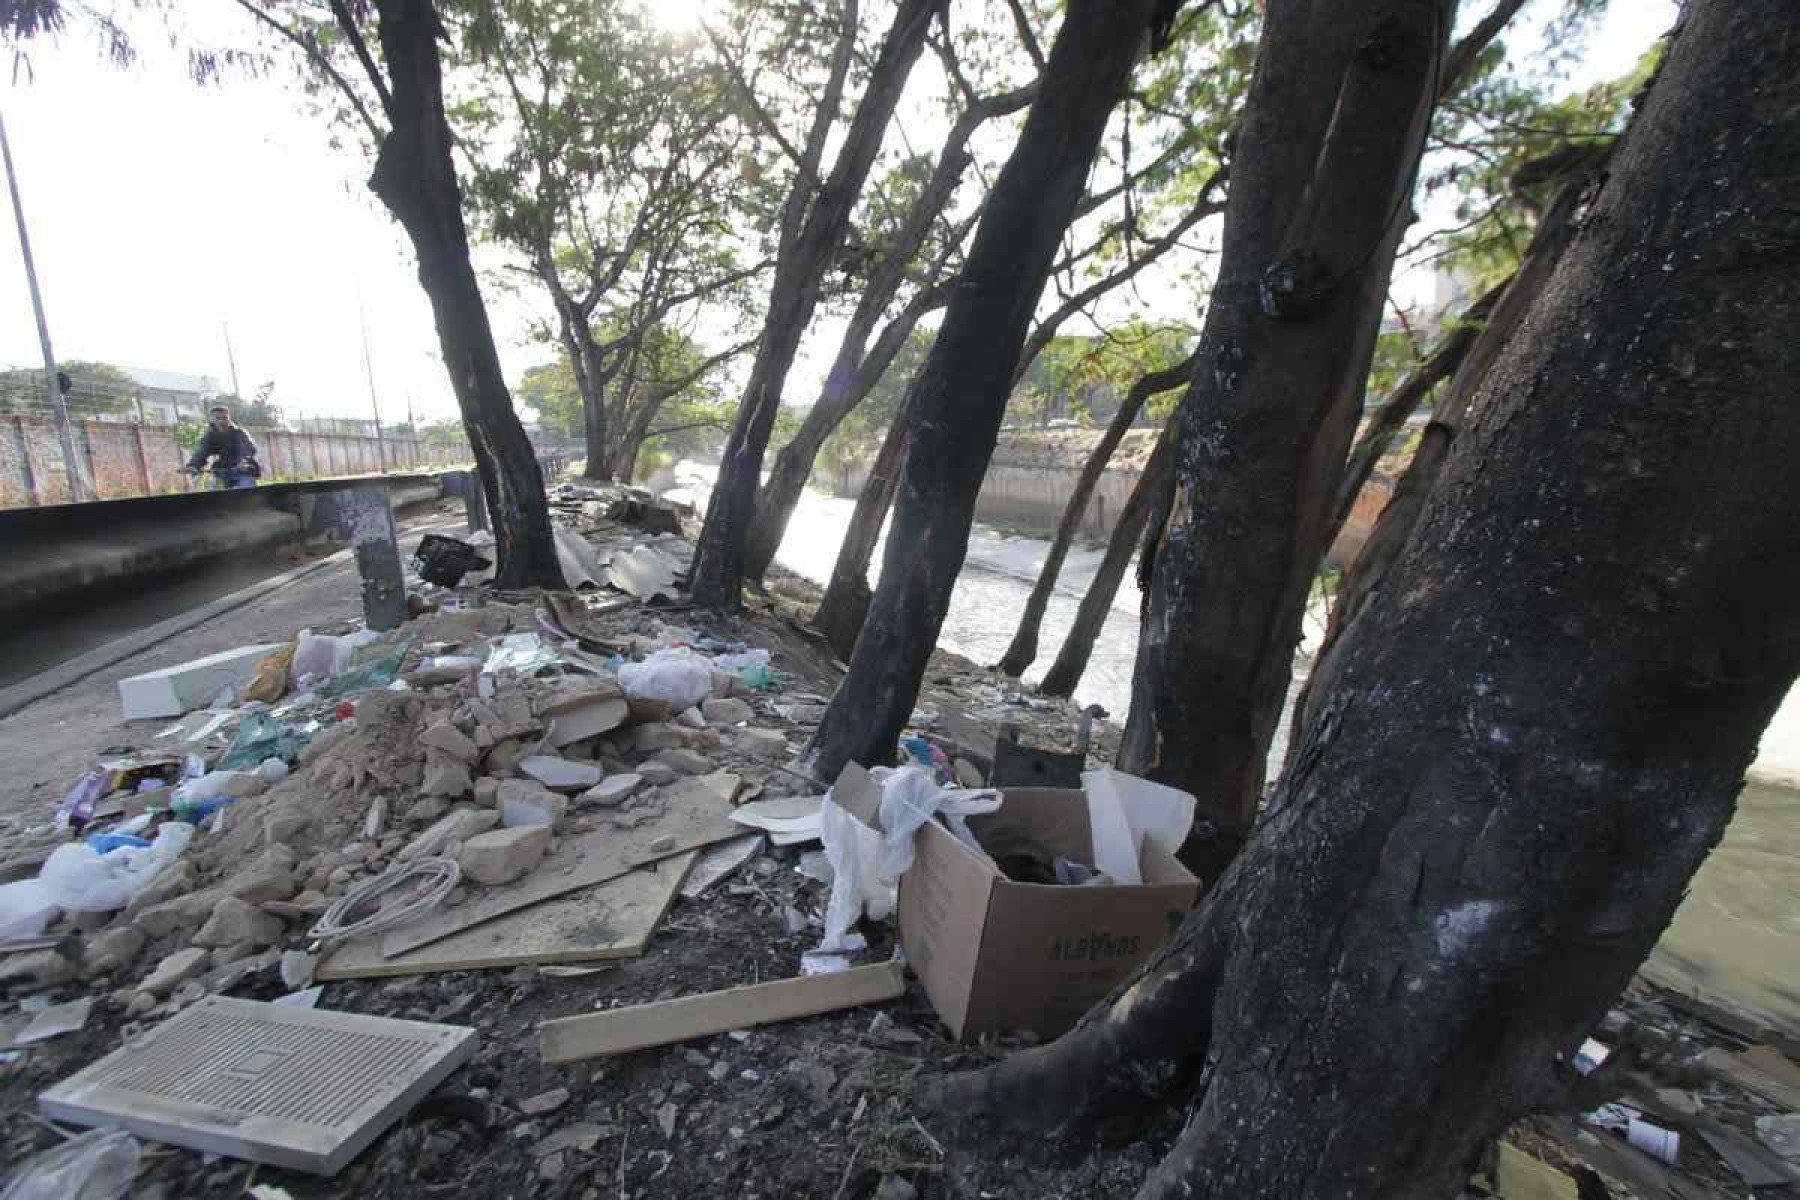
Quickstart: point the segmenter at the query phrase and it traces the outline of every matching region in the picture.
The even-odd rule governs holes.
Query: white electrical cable
[[[341,940],[364,936],[408,922],[437,907],[460,880],[460,867],[454,859],[428,856],[406,864],[396,864],[378,876],[348,891],[328,908],[311,928],[309,936],[324,941]],[[391,905],[370,908],[383,896],[400,887],[421,881],[425,883],[417,893]]]

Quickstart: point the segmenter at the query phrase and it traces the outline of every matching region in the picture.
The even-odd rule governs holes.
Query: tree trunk
[[[1416,365],[1373,414],[1349,455],[1337,487],[1323,544],[1328,548],[1335,543],[1376,463],[1386,454],[1401,429],[1440,382],[1454,374],[1478,339],[1493,307],[1514,277],[1510,276],[1465,309],[1428,358]]]
[[[1092,649],[1111,611],[1113,601],[1159,497],[1171,481],[1170,430],[1165,428],[1118,518],[1100,565],[1082,600],[1059,653],[1037,688],[1041,694],[1065,697],[1072,696],[1088,664]]]
[[[746,553],[745,576],[760,580],[773,560],[814,465],[819,450],[842,421],[870,394],[924,315],[947,302],[947,293],[936,287],[921,290],[884,330],[875,348],[865,352],[869,330],[858,329],[853,317],[820,396],[791,440],[778,452],[767,482],[760,491]]]
[[[1121,441],[1151,396],[1179,386],[1189,377],[1196,360],[1191,356],[1179,364],[1143,375],[1129,390],[1113,420],[1085,462],[1060,521],[1042,567],[1024,607],[1020,622],[1008,647],[997,666],[1005,674],[1018,678],[1036,658],[1042,621],[1072,541],[1079,530],[1093,492]]]
[[[1488,316],[1478,333],[1465,323],[1451,339],[1466,333],[1451,381],[1405,472],[1341,585],[1311,672],[1296,702],[1293,728],[1300,731],[1316,713],[1316,699],[1328,685],[1343,635],[1382,593],[1386,574],[1406,544],[1477,388],[1540,296],[1575,231],[1579,207],[1606,159],[1601,155],[1564,186],[1539,225],[1517,271],[1505,285],[1485,295],[1475,308],[1487,307]],[[1360,464],[1354,453],[1338,493],[1339,513],[1346,515],[1356,496],[1350,485]],[[1291,769],[1300,744],[1297,736],[1289,741],[1287,764]],[[1367,460],[1371,467],[1378,451]]]
[[[1659,79],[1615,158],[1610,178],[1536,309],[1489,374],[1392,578],[1398,603],[1352,632],[1299,758],[1242,855],[1142,974],[1060,1040],[953,1083],[942,1098],[964,1123],[976,1108],[1052,1126],[1184,1077],[1184,1130],[1138,1196],[1345,1200],[1457,1196],[1481,1147],[1516,1119],[1576,1100],[1572,1056],[1658,940],[1698,866],[1723,833],[1760,735],[1800,670],[1800,409],[1790,391],[1800,367],[1800,163],[1791,134],[1800,105],[1800,19],[1793,0],[1693,0]]]
[[[828,179],[819,190],[791,247],[784,245],[776,270],[763,330],[745,394],[722,457],[695,555],[691,591],[694,602],[714,608],[735,609],[740,605],[747,543],[764,454],[780,404],[786,377],[815,308],[822,281],[850,226],[851,215],[907,79],[923,47],[932,16],[944,0],[901,0]],[[802,171],[794,187],[811,189],[815,183]]]
[[[1446,0],[1354,0],[1315,17],[1304,4],[1271,5],[1232,170],[1221,263],[1198,354],[1201,363],[1176,417],[1176,493],[1160,532],[1121,759],[1124,769],[1191,791],[1225,840],[1240,840],[1260,801],[1267,749],[1288,685],[1300,619],[1323,548],[1328,506],[1354,430],[1392,264],[1421,155],[1454,5]]]
[[[471,258],[452,152],[452,136],[443,108],[442,71],[438,40],[444,33],[430,0],[378,0],[378,31],[391,83],[390,130],[382,138],[369,186],[407,231],[417,256],[419,279],[431,303],[441,351],[475,457],[493,521],[498,561],[495,583],[500,587],[562,586],[563,580],[553,544],[544,482],[535,454],[512,405]]]
[[[844,679],[808,749],[815,777],[833,778],[846,761],[886,762],[913,703],[963,561],[977,493],[997,439],[1016,362],[1060,238],[1074,211],[1109,114],[1121,95],[1161,0],[1070,0],[1045,71],[1043,88],[988,199],[964,269],[929,357],[908,391],[906,451],[882,576]]]
[[[812,622],[825,637],[840,659],[850,660],[865,621],[872,595],[867,582],[870,564],[897,487],[909,421],[905,407],[896,416],[880,448],[854,508],[834,564],[832,575]]]

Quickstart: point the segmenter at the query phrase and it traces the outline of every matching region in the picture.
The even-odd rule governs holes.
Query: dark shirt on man
[[[197,470],[203,467],[208,457],[216,456],[214,470],[227,471],[240,469],[246,460],[255,458],[257,451],[255,443],[241,427],[234,426],[226,431],[208,427],[188,464],[191,469]]]

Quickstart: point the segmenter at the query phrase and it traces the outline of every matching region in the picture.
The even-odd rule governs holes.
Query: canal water
[[[1667,986],[1720,998],[1767,1015],[1800,1033],[1800,789],[1800,689],[1795,689],[1763,738],[1761,752],[1727,834],[1693,881],[1691,891],[1647,967],[1648,974]],[[941,646],[981,664],[992,664],[1003,654],[1047,550],[1049,542],[976,525],[939,641]],[[1137,592],[1133,576],[1126,577],[1075,696],[1081,703],[1099,703],[1121,724],[1126,714],[1137,639]],[[854,501],[805,491],[776,558],[781,565],[820,584],[827,583]],[[1034,681],[1055,656],[1102,555],[1098,547],[1076,547],[1069,556],[1043,622],[1039,660],[1025,678]],[[715,468],[683,462],[677,481],[702,510]],[[1309,613],[1303,648],[1314,648],[1323,631],[1321,613]],[[1271,779],[1286,752],[1286,716],[1271,752]],[[879,572],[881,552],[877,549],[871,573]]]

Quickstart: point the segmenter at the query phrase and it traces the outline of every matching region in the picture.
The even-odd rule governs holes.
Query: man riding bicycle
[[[253,488],[262,471],[256,461],[257,447],[246,431],[234,425],[229,407],[221,404],[211,407],[209,426],[185,469],[189,475],[198,474],[211,458],[216,489]]]

